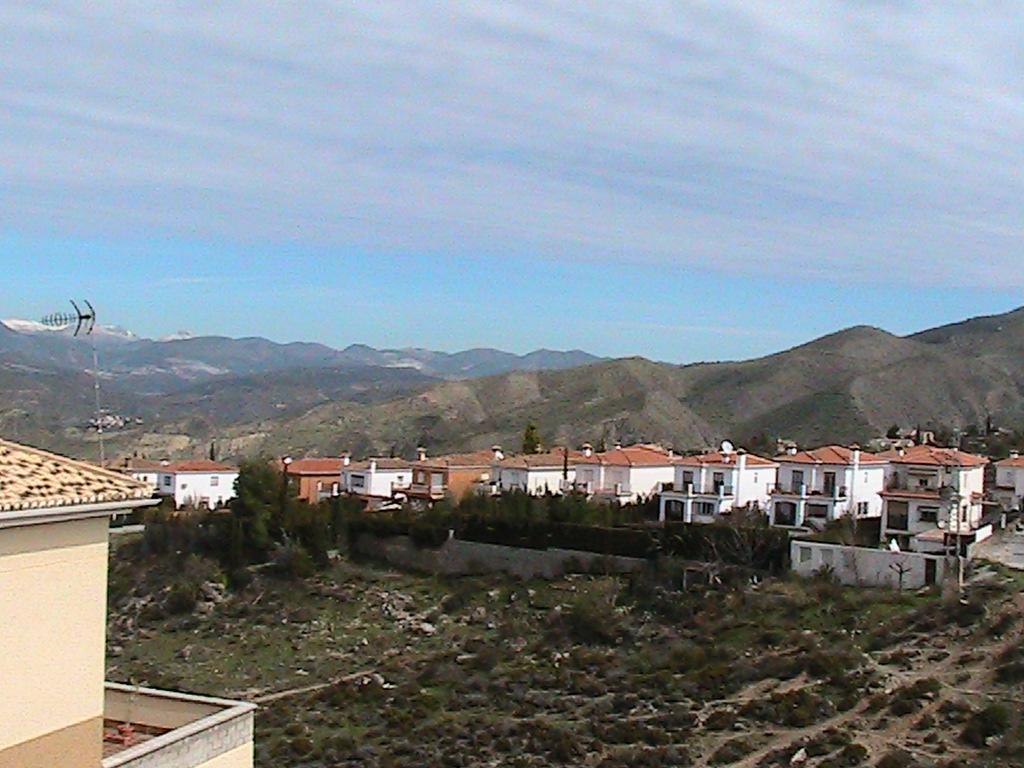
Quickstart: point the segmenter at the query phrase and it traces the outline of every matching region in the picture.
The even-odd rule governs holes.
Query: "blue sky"
[[[901,333],[1024,304],[1021,260],[1024,201],[1024,11],[1018,3],[809,2],[625,2],[600,6],[555,2],[435,3],[249,2],[230,4],[54,1],[0,5],[0,263],[4,276],[0,316],[39,317],[75,295],[93,298],[106,320],[154,337],[177,330],[381,346],[567,348],[678,361],[745,357],[781,349],[850,324],[867,323]]]

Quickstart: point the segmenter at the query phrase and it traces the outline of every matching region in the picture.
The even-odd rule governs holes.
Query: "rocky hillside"
[[[868,326],[850,328],[776,354],[749,361],[678,366],[634,358],[598,362],[566,370],[519,370],[486,377],[439,381],[411,368],[384,366],[287,369],[215,378],[149,402],[145,427],[119,436],[121,449],[201,454],[214,439],[232,456],[255,452],[335,454],[341,451],[410,453],[418,443],[434,451],[488,447],[495,443],[516,447],[526,423],[535,422],[547,444],[632,440],[662,441],[681,449],[708,447],[727,437],[742,444],[758,438],[784,437],[806,443],[866,441],[883,433],[891,424],[964,426],[983,423],[988,415],[1005,424],[1018,425],[1024,416],[1024,309],[1000,316],[980,318],[903,338]],[[67,428],[47,443],[58,448],[71,443]],[[374,358],[365,348],[360,359]]]
[[[659,440],[683,449],[710,446],[725,438],[747,443],[757,436],[785,437],[805,443],[865,441],[882,433],[891,425],[940,424],[959,426],[983,423],[989,414],[1013,424],[1021,417],[1024,400],[1024,356],[1013,356],[1013,343],[1024,344],[1024,322],[1017,331],[997,330],[1004,353],[990,352],[983,336],[937,340],[926,335],[904,338],[871,327],[855,327],[767,357],[743,362],[673,366],[635,358],[604,362],[569,371],[521,372],[471,381],[446,382],[409,396],[369,407],[337,402],[320,406],[297,418],[272,424],[262,440],[270,451],[411,449],[420,442],[438,451],[456,447],[479,448],[493,444],[516,445],[524,425],[535,422],[546,442],[575,444],[585,440]]]

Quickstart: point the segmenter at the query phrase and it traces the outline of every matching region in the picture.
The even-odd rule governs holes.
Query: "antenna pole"
[[[105,456],[104,427],[102,419],[99,369],[98,362],[98,356],[95,338],[90,332],[90,339],[92,347],[93,369],[95,403],[97,430],[99,446],[100,466],[105,466]]]

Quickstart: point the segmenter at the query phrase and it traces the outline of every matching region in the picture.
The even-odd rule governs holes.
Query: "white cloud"
[[[58,228],[76,233],[304,241],[493,256],[531,254],[564,259],[621,260],[871,281],[913,279],[936,284],[1024,285],[1020,270],[1024,104],[1024,10],[1016,3],[812,2],[478,3],[162,3],[92,1],[0,5],[0,189],[5,190],[0,225],[9,231]]]

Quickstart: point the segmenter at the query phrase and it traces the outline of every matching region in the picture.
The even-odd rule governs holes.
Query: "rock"
[[[435,626],[426,622],[424,622],[418,625],[417,630],[422,634],[429,636],[431,636],[435,634],[437,630]]]
[[[792,766],[796,766],[805,765],[808,760],[808,753],[806,748],[800,748],[792,757],[789,764]]]

